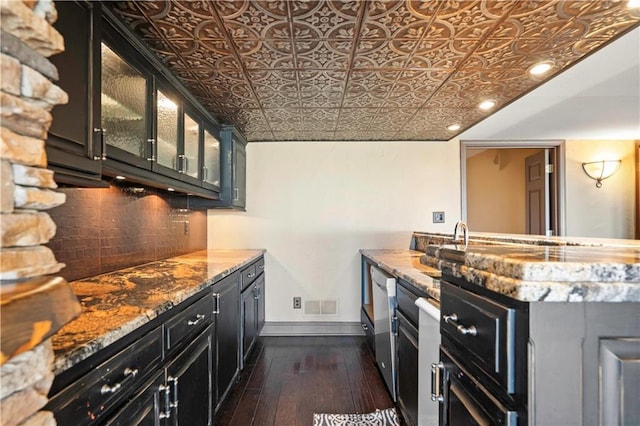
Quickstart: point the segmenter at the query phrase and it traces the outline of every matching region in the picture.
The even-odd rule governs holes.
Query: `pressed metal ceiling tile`
[[[514,1],[498,0],[459,1],[431,0],[248,0],[106,2],[158,55],[206,107],[223,122],[237,125],[250,141],[281,140],[439,140],[451,138],[490,114],[475,108],[481,100],[489,98],[498,101],[495,111],[639,24],[640,18],[629,13],[623,0],[606,1],[564,0]],[[526,69],[541,60],[553,61],[554,69],[544,77],[530,78]],[[445,130],[453,121],[463,126],[456,133]]]

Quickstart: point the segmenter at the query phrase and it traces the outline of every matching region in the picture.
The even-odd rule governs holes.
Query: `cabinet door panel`
[[[147,130],[147,98],[148,82],[147,78],[104,43],[101,44],[101,75],[101,125],[107,145],[119,149],[140,159],[146,158]],[[117,156],[108,152],[107,156],[112,157]]]
[[[253,284],[242,293],[243,309],[243,356],[246,358],[256,337],[256,300],[254,294],[255,284]]]
[[[200,123],[185,113],[184,116],[184,150],[183,159],[181,167],[182,172],[186,175],[195,178],[199,178],[199,151],[201,127]]]
[[[213,348],[212,339],[214,326],[212,324],[180,354],[167,368],[167,384],[170,388],[172,411],[170,420],[172,424],[185,426],[198,425],[210,425],[212,421],[212,368]]]
[[[216,401],[219,402],[226,392],[232,383],[233,379],[239,370],[240,350],[240,275],[237,273],[216,284],[213,289],[214,293],[218,295],[218,314],[216,315],[217,373],[217,396]]]
[[[220,177],[221,173],[220,166],[220,141],[214,134],[205,129],[204,134],[204,156],[203,179],[205,185],[209,184],[219,191],[220,188]]]
[[[407,421],[411,425],[417,425],[418,413],[418,331],[408,320],[402,313],[398,312],[398,401]]]
[[[156,141],[157,151],[156,160],[158,165],[174,170],[178,170],[178,105],[171,98],[158,89],[156,106],[157,108],[157,136]]]
[[[256,338],[261,331],[264,325],[265,321],[265,299],[264,295],[265,291],[265,279],[263,274],[256,282],[256,310],[257,314],[256,323]]]
[[[140,426],[158,426],[161,424],[160,413],[167,407],[163,407],[162,393],[162,389],[164,385],[164,374],[160,371],[150,383],[139,392],[117,413],[112,418],[108,420],[106,424],[110,426],[120,425],[125,426],[133,425]]]

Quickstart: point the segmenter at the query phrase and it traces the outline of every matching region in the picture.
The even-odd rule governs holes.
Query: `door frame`
[[[461,188],[461,214],[462,220],[467,221],[467,195],[466,174],[467,176],[466,156],[468,148],[503,149],[534,148],[544,149],[553,148],[551,157],[550,158],[554,167],[550,188],[551,192],[550,197],[552,206],[551,219],[552,227],[557,230],[557,236],[565,236],[566,224],[566,206],[565,202],[566,180],[565,166],[566,160],[566,153],[565,140],[525,140],[521,141],[505,140],[461,140],[460,146]]]

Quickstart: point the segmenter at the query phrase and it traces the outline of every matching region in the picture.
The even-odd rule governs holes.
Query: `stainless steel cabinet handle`
[[[204,170],[202,170],[203,172],[202,178],[205,182],[208,178],[208,168],[206,167],[201,168]]]
[[[205,315],[203,314],[197,314],[195,320],[189,320],[187,323],[187,325],[191,326],[196,325],[202,321],[205,317]]]
[[[103,395],[112,394],[116,393],[122,389],[122,384],[126,380],[130,378],[134,378],[138,374],[139,370],[137,369],[132,369],[128,367],[123,370],[124,379],[122,382],[116,383],[113,385],[104,384],[101,388],[99,392]]]
[[[178,378],[176,377],[169,376],[167,380],[172,383],[173,389],[173,400],[169,405],[169,407],[174,408],[178,407]]]
[[[112,386],[110,386],[106,384],[101,387],[100,393],[103,395],[109,394],[113,394],[119,391],[122,387],[121,383],[117,383]]]
[[[247,278],[254,278],[256,275],[256,273],[254,272],[247,274]]]
[[[98,134],[100,135],[101,146],[102,150],[101,155],[93,155],[92,159],[96,161],[102,160],[106,160],[107,158],[106,132],[106,129],[100,128],[94,128],[93,131]]]
[[[239,199],[239,190],[238,188],[234,188],[234,201],[240,200]]]
[[[171,413],[170,392],[170,387],[166,385],[160,385],[158,389],[160,393],[164,393],[165,411],[160,412],[159,417],[161,419],[167,419],[171,417]]]
[[[128,367],[126,369],[125,367],[124,373],[125,377],[130,377],[134,378],[139,372],[139,370],[137,369],[132,369]]]
[[[361,328],[362,326],[363,330],[367,331],[368,329],[368,325],[364,323],[361,323]]]
[[[441,381],[442,377],[441,372],[444,368],[442,361],[438,363],[431,363],[431,400],[435,402],[440,402],[444,401],[444,398],[440,391],[441,387]]]
[[[101,128],[102,138],[102,150],[101,159],[103,160],[107,160],[107,149],[106,136],[107,130],[103,128],[102,130]]]
[[[184,174],[185,172],[185,162],[186,156],[182,154],[178,155],[178,172]]]
[[[443,319],[445,323],[453,325],[459,333],[463,335],[467,335],[476,336],[477,334],[477,330],[475,326],[466,327],[458,323],[458,318],[457,314],[453,313],[450,315],[443,315]]]
[[[264,269],[264,265],[260,264],[262,265],[258,265],[258,269],[263,270]]]
[[[216,302],[213,314],[219,314],[220,312],[220,294],[218,293],[213,293],[213,297],[214,297]]]
[[[152,161],[152,162],[156,161],[155,150],[155,139],[151,138],[146,140],[149,146],[149,151],[150,155],[147,158],[148,161]]]

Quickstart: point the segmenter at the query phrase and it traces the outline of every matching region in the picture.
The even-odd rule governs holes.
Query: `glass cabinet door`
[[[157,119],[156,158],[157,164],[178,171],[178,108],[177,104],[161,91],[157,90],[157,111],[156,115]]]
[[[185,113],[184,116],[184,153],[182,156],[182,163],[179,167],[179,170],[186,175],[196,178],[198,178],[199,163],[200,129],[201,127],[199,122],[195,120]]]
[[[204,132],[204,155],[203,178],[203,182],[213,185],[219,188],[220,186],[220,141],[212,134],[206,130]]]
[[[140,158],[146,158],[147,128],[147,78],[125,61],[106,45],[102,42],[101,47],[101,128],[107,145],[114,147]]]

